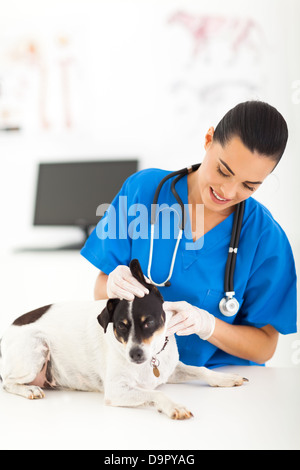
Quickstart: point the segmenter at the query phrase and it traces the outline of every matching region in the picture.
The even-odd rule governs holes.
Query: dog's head
[[[109,322],[113,324],[113,331],[116,339],[124,346],[124,350],[127,360],[134,363],[139,364],[151,359],[153,355],[159,352],[165,342],[166,316],[163,307],[163,299],[157,288],[153,285],[146,282],[138,260],[132,260],[130,264],[130,269],[133,276],[149,290],[149,294],[141,298],[135,297],[133,301],[114,299],[108,300],[106,307],[98,317],[98,321],[106,333]]]

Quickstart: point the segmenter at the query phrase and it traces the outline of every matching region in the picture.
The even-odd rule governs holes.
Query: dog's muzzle
[[[145,358],[144,352],[140,347],[136,346],[132,348],[129,353],[130,360],[135,363],[138,364],[144,363],[146,360],[146,356]]]

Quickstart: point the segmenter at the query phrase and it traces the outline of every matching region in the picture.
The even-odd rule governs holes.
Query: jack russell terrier
[[[30,399],[44,398],[43,388],[104,392],[106,405],[133,407],[150,405],[173,419],[190,419],[193,415],[186,407],[175,403],[162,392],[156,389],[159,385],[167,383],[180,383],[193,380],[204,380],[211,386],[229,387],[241,385],[248,380],[240,376],[216,372],[203,367],[188,366],[180,362],[175,337],[166,338],[168,318],[169,314],[163,311],[163,298],[156,287],[146,282],[138,260],[133,260],[130,264],[131,272],[135,278],[149,289],[149,294],[142,298],[136,298],[132,301],[113,299],[106,301],[68,302],[49,305],[23,315],[14,321],[2,338],[1,347],[0,371],[3,382],[3,387],[6,391]]]

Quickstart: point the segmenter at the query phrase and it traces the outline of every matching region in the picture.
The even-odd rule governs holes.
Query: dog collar
[[[150,362],[151,365],[153,369],[153,373],[157,379],[160,375],[160,373],[158,368],[160,364],[160,361],[158,360],[156,356],[161,353],[162,352],[163,352],[167,345],[169,341],[169,339],[167,336],[165,339],[165,342],[161,350],[154,356],[152,358]]]

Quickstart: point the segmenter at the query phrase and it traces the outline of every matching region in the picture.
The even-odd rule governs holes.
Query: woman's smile
[[[216,191],[211,187],[210,188],[210,194],[212,201],[218,204],[226,204],[232,201],[230,200],[232,199],[227,199],[223,197]]]

